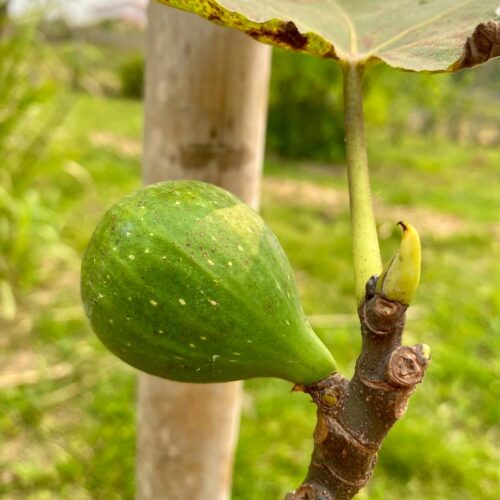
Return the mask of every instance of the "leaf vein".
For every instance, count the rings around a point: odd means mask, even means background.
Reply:
[[[350,44],[350,51],[352,55],[356,55],[358,51],[357,34],[355,26],[349,16],[343,8],[339,5],[337,1],[333,0],[332,3],[337,10],[344,21],[347,27],[349,32]]]
[[[465,1],[446,10],[413,26],[402,31],[392,37],[374,48],[367,54],[369,56],[374,55],[382,49],[392,44],[407,35],[440,19],[444,16],[459,9],[472,2],[474,0],[465,0]]]

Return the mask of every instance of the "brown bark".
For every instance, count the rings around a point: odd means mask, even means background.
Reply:
[[[361,323],[362,347],[353,378],[349,381],[339,374],[335,374],[313,386],[297,388],[309,393],[318,407],[316,428],[314,434],[314,448],[308,472],[303,484],[295,491],[287,495],[286,500],[340,500],[352,498],[369,480],[377,459],[377,453],[383,440],[394,423],[405,413],[410,395],[422,380],[429,362],[423,345],[409,347],[400,345],[405,321],[406,306],[372,294],[373,284],[372,280],[367,297],[358,310]]]
[[[167,179],[187,178],[203,180],[227,188],[253,207],[258,208],[267,104],[267,93],[270,63],[270,49],[237,32],[212,25],[195,16],[157,5],[153,2],[149,5],[146,72],[144,178],[145,184]],[[195,385],[175,383],[141,373],[139,379],[137,483],[137,499],[142,500],[221,500],[229,498],[233,451],[236,440],[239,417],[241,383]]]

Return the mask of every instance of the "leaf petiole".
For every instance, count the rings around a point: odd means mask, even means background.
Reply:
[[[368,165],[364,131],[364,124],[362,94],[362,80],[364,68],[362,64],[354,62],[343,63],[344,118],[347,165],[350,204],[353,258],[355,281],[356,297],[359,305],[365,296],[365,284],[372,275],[380,273],[382,268],[378,239],[372,204]]]

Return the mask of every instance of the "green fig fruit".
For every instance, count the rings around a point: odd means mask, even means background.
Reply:
[[[108,211],[98,225],[88,245],[82,262],[81,291],[86,313],[96,334],[113,353],[129,364],[148,373],[173,380],[191,382],[219,382],[258,377],[277,377],[305,385],[317,382],[336,370],[332,355],[314,333],[303,313],[291,267],[277,239],[258,214],[227,191],[212,185],[195,181],[171,181],[148,186],[121,200]]]

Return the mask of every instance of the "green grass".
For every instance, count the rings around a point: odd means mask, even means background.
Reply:
[[[406,416],[398,423],[384,443],[374,478],[359,498],[382,499],[496,499],[500,488],[499,414],[500,386],[500,304],[498,254],[500,232],[494,224],[498,219],[498,149],[432,144],[415,137],[395,146],[381,140],[370,145],[375,193],[383,254],[386,260],[398,245],[399,235],[394,225],[397,210],[408,211],[415,226],[421,227],[424,256],[422,284],[409,318],[405,340],[409,343],[426,342],[432,346],[433,360],[425,380],[412,399]],[[80,306],[78,291],[78,258],[59,265],[56,276],[42,288],[30,291],[18,321],[2,331],[2,368],[18,374],[35,368],[38,381],[15,385],[0,392],[0,497],[10,499],[75,498],[132,499],[134,491],[135,407],[136,372],[111,356],[89,330]],[[316,318],[318,333],[335,355],[344,374],[351,375],[360,342],[355,313],[345,172],[342,168],[303,164],[297,165],[268,160],[265,175],[300,186],[306,181],[312,194],[283,197],[264,183],[262,214],[279,237],[295,269],[306,313]],[[70,112],[43,161],[55,171],[65,171],[57,223],[62,241],[81,255],[92,230],[104,209],[124,194],[140,185],[141,105],[131,101],[74,95]],[[277,380],[258,379],[247,382],[240,438],[235,466],[233,499],[238,500],[277,499],[301,482],[309,460],[315,409],[304,394],[290,393],[290,384]],[[313,201],[326,190],[340,200],[335,205]],[[444,231],[442,223],[452,217],[456,224]]]

